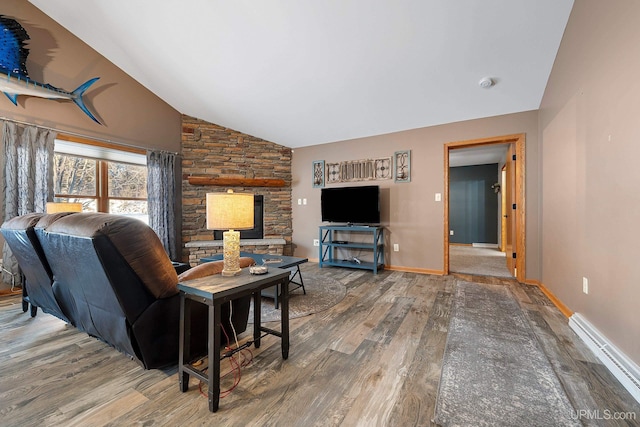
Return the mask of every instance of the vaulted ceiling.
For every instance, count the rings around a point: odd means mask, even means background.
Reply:
[[[40,9],[180,112],[293,148],[491,116],[538,109],[574,0],[257,0],[29,0]],[[488,76],[496,83],[488,88],[480,88],[479,81]]]

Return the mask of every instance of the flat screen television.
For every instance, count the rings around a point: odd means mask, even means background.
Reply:
[[[347,187],[325,188],[321,189],[321,214],[323,222],[327,222],[353,224],[376,224],[380,223],[380,193],[379,186],[360,186],[356,187]]]

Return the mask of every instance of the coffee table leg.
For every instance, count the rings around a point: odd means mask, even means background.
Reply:
[[[220,333],[221,313],[220,304],[214,304],[209,306],[208,330],[210,335],[208,342],[208,390],[209,410],[215,412],[219,409],[220,387],[220,357],[221,337]]]
[[[189,380],[189,374],[184,371],[185,362],[189,364],[190,354],[190,344],[189,340],[191,323],[190,302],[185,298],[185,294],[181,292],[180,297],[180,309],[179,332],[179,370],[178,374],[180,391],[185,392],[188,390]]]
[[[294,278],[296,274],[297,274],[300,281],[299,283],[300,287],[302,287],[303,290],[303,294],[306,295],[306,288],[305,290],[303,279],[301,273],[300,266],[299,264],[295,267],[297,267],[297,271],[295,275],[294,273]]]
[[[289,279],[287,276],[283,281],[280,287],[282,291],[281,308],[281,343],[282,355],[283,359],[287,360],[289,353]]]
[[[254,324],[254,344],[255,348],[260,348],[260,342],[261,330],[260,332],[261,324],[261,293],[262,292],[258,291],[253,293]]]

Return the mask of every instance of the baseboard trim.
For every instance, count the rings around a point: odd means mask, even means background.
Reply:
[[[444,272],[441,270],[436,270],[416,268],[407,267],[399,266],[395,266],[385,265],[384,270],[407,272],[420,274],[437,275],[443,276]],[[308,258],[308,261],[318,263],[319,260],[317,259]]]
[[[616,348],[613,344],[581,315],[575,312],[569,319],[569,325],[571,328],[593,352],[629,392],[639,404],[640,402],[640,368],[622,352]]]
[[[6,288],[8,289],[0,289],[0,296],[8,296],[21,295],[22,293],[22,289],[20,288],[17,289],[12,291],[10,288]]]
[[[445,273],[441,270],[434,270],[428,269],[416,268],[397,266],[385,266],[386,271],[387,270],[405,272],[409,272],[413,273],[433,275],[438,275],[442,276]]]
[[[540,281],[529,279],[527,279],[523,282],[526,284],[537,286],[551,301],[559,310],[565,317],[569,318],[573,315],[573,311],[571,310],[560,300],[545,286]]]

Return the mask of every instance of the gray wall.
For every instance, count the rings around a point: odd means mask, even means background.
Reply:
[[[444,203],[435,201],[434,194],[444,192],[444,147],[446,143],[522,133],[526,133],[526,265],[525,274],[528,279],[539,279],[538,182],[538,111],[526,112],[467,121],[351,140],[294,149],[292,166],[293,186],[293,241],[295,255],[318,260],[318,248],[313,246],[313,240],[318,238],[318,226],[322,224],[320,216],[320,189],[312,187],[312,161],[319,160],[334,162],[391,156],[398,150],[411,150],[411,183],[396,183],[392,181],[368,181],[367,183],[380,185],[382,197],[382,223],[386,227],[387,249],[385,261],[390,266],[410,270],[436,273],[444,271]],[[388,251],[393,244],[399,244],[400,252]],[[307,200],[307,205],[297,205],[298,198]]]
[[[542,143],[542,251],[543,255],[542,282],[572,310],[582,315],[634,361],[640,365],[640,317],[637,310],[640,297],[640,265],[638,259],[640,236],[640,170],[637,165],[640,154],[640,78],[640,56],[637,51],[640,44],[640,3],[636,0],[577,0],[574,5],[541,105],[540,124]],[[582,293],[582,277],[589,279],[589,295]]]
[[[450,243],[462,243],[466,244],[479,243],[498,243],[498,217],[499,193],[495,193],[491,186],[500,181],[498,164],[491,164],[456,167],[450,168],[449,179],[450,183],[449,192],[449,229],[455,233],[449,237]]]

